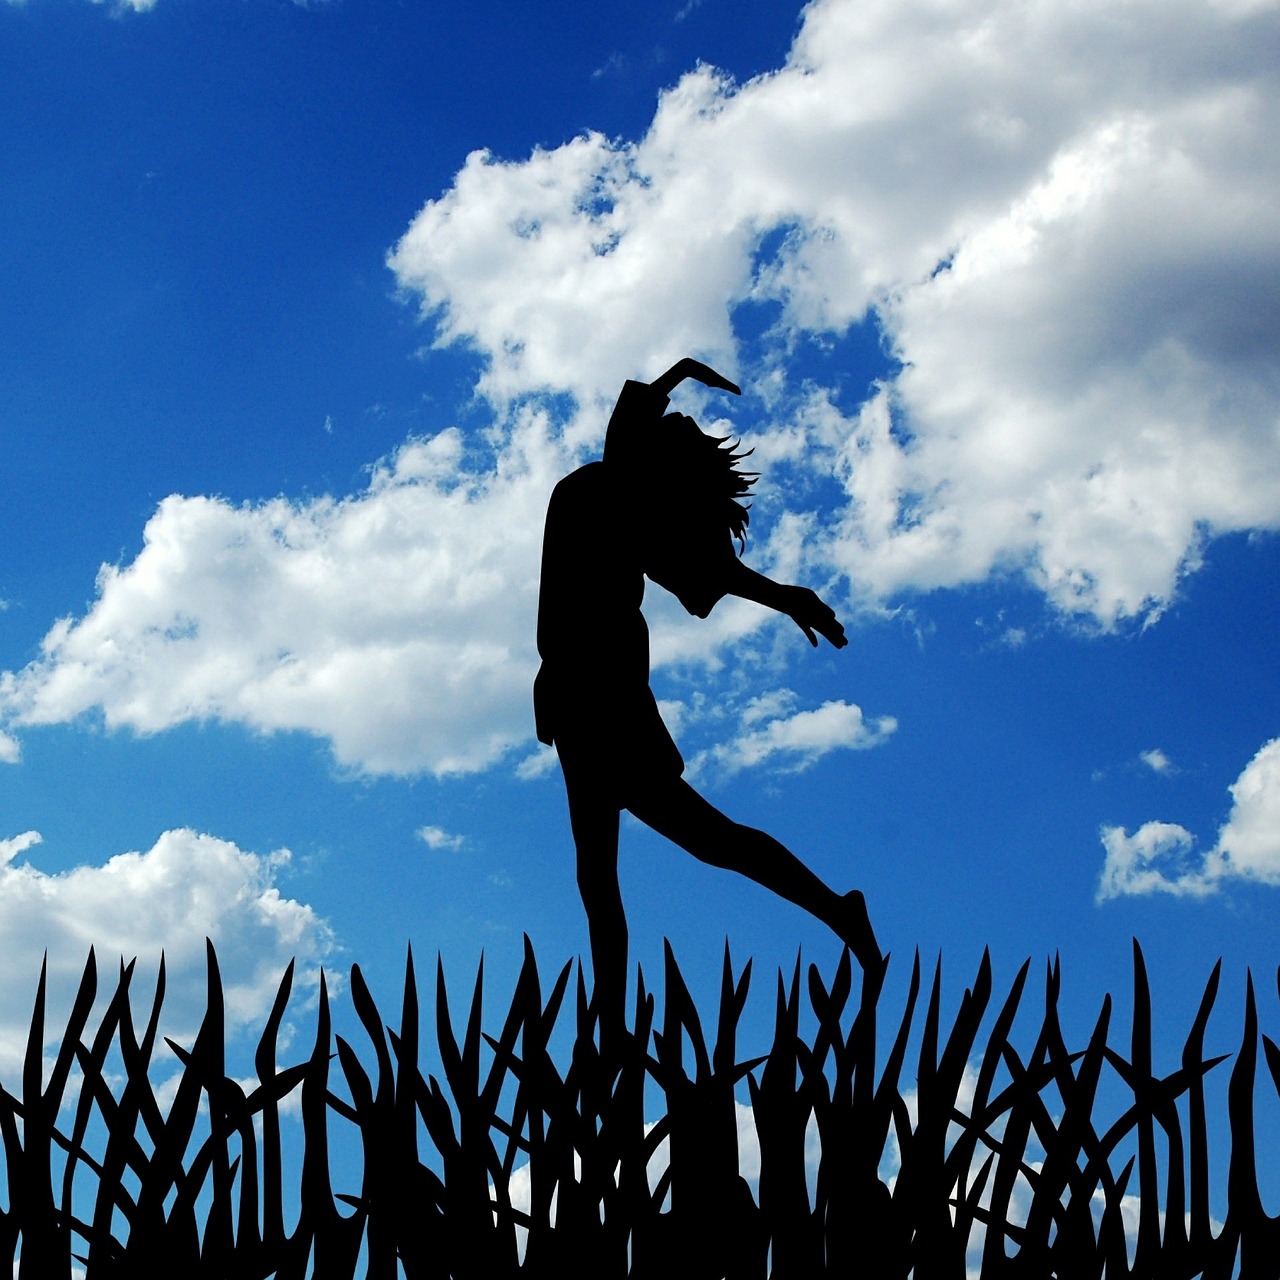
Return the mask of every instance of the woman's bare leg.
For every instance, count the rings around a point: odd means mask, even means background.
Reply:
[[[738,872],[794,903],[828,925],[848,944],[865,970],[881,964],[881,955],[874,937],[861,893],[857,891],[842,895],[835,892],[777,840],[762,831],[733,822],[679,777],[646,789],[627,806],[636,817],[702,861]]]
[[[627,970],[628,933],[618,878],[619,809],[601,796],[599,788],[567,771],[565,777],[571,825],[576,849],[577,882],[588,921],[597,1009],[602,1020],[602,1035],[606,1021],[615,1020],[618,1028],[624,1026]]]

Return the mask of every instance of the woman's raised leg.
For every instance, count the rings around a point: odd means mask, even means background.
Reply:
[[[630,799],[627,807],[639,819],[705,863],[737,871],[797,905],[832,928],[851,949],[865,970],[882,967],[882,957],[871,927],[862,893],[856,890],[843,895],[836,893],[781,843],[766,833],[733,821],[706,800],[680,777],[645,788],[643,794]]]

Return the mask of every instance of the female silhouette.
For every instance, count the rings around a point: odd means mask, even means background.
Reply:
[[[742,455],[704,433],[685,415],[665,413],[671,391],[687,377],[739,395],[738,387],[699,361],[684,358],[653,383],[626,382],[608,423],[603,460],[586,464],[559,482],[549,503],[544,536],[537,638],[542,664],[534,688],[537,737],[556,746],[564,777],[577,856],[577,881],[588,919],[596,986],[605,1009],[621,1014],[626,985],[627,931],[617,872],[620,810],[624,809],[704,862],[738,871],[806,910],[832,928],[867,970],[879,974],[882,961],[860,891],[838,895],[772,836],[729,820],[683,780],[684,762],[660,715],[649,685],[649,635],[641,609],[646,576],[672,592],[692,615],[704,618],[725,594],[753,600],[792,618],[815,647],[819,634],[839,649],[848,643],[834,612],[810,589],[777,583],[747,567],[734,552],[733,539],[742,540],[748,516],[739,501],[755,478],[735,468]],[[636,519],[642,501],[649,513]]]

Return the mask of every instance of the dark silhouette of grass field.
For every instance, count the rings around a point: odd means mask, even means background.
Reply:
[[[226,1075],[222,989],[213,946],[208,947],[208,1009],[193,1045],[172,1044],[183,1070],[171,1103],[161,1106],[149,1078],[164,994],[164,970],[140,1031],[130,1004],[132,964],[123,967],[104,1016],[90,1029],[99,980],[92,953],[47,1079],[42,1078],[46,988],[41,974],[22,1079],[0,1087],[8,1202],[0,1217],[0,1270],[16,1259],[20,1280],[70,1277],[74,1264],[91,1280],[158,1275],[326,1280],[364,1273],[375,1280],[520,1277],[962,1277],[977,1264],[983,1277],[1264,1277],[1280,1275],[1280,1221],[1264,1212],[1258,1186],[1254,1115],[1260,1038],[1270,1087],[1280,1091],[1280,1049],[1260,1030],[1251,978],[1240,1045],[1233,1055],[1204,1058],[1205,1030],[1220,982],[1214,967],[1176,1069],[1161,1077],[1152,1063],[1150,999],[1141,950],[1134,944],[1133,1018],[1118,1048],[1108,996],[1087,1044],[1066,1045],[1058,1020],[1059,965],[1047,968],[1041,1026],[1029,1051],[1010,1042],[1015,1016],[1027,997],[1028,962],[996,1003],[986,956],[950,1027],[943,1025],[938,971],[924,1000],[917,956],[904,1009],[882,1009],[880,979],[863,977],[857,992],[847,951],[829,984],[813,966],[778,978],[772,1043],[744,1061],[737,1038],[752,966],[735,975],[727,949],[718,1008],[700,1015],[668,947],[660,1006],[641,978],[627,1033],[603,1056],[590,991],[567,963],[545,991],[529,942],[509,1008],[486,1032],[479,975],[465,1019],[455,1023],[438,964],[434,1034],[423,1034],[412,954],[396,1026],[388,1026],[355,966],[349,994],[365,1036],[358,1046],[334,1034],[323,979],[310,1054],[282,1070],[275,1059],[293,974],[286,972],[255,1052],[256,1085]],[[1205,1076],[1225,1071],[1230,1152],[1220,1166],[1210,1167]],[[344,1125],[357,1135],[364,1162],[359,1185],[335,1186],[328,1150]],[[760,1149],[756,1186],[739,1174],[738,1107],[744,1082]],[[1095,1121],[1105,1074],[1127,1101],[1114,1123]],[[282,1135],[281,1102],[297,1089],[301,1093],[300,1160],[293,1120]],[[560,1018],[576,1029],[567,1061],[557,1061],[550,1044]],[[813,1119],[821,1141],[816,1180],[806,1165],[806,1131]],[[528,1203],[512,1203],[512,1175],[527,1165]],[[1222,1223],[1210,1218],[1210,1188],[1228,1206]]]

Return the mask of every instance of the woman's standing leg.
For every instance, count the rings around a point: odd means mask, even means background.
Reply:
[[[599,781],[570,766],[564,773],[571,825],[576,849],[577,883],[588,920],[597,1011],[602,1021],[624,1026],[627,976],[628,933],[618,877],[619,808],[607,798]]]

